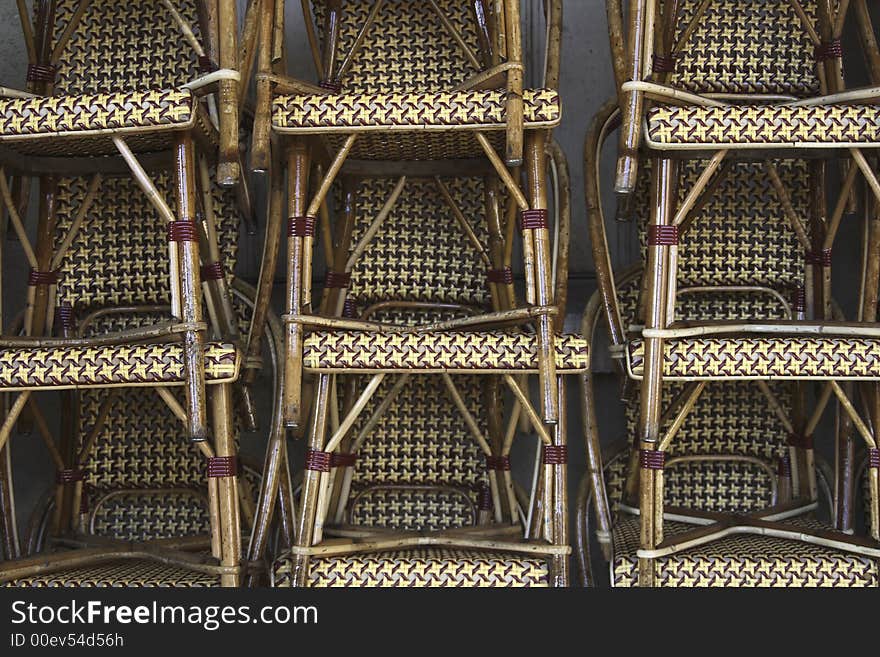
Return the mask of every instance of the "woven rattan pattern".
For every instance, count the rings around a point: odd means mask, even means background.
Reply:
[[[700,20],[697,28],[675,57],[675,71],[670,81],[675,86],[699,93],[704,92],[815,95],[819,90],[813,45],[791,4],[786,0],[721,0],[711,2]],[[679,3],[678,36],[683,33],[701,0],[685,0]],[[817,1],[801,0],[801,4],[815,26]]]
[[[459,489],[422,488],[392,488],[381,486],[377,488],[362,490],[350,504],[350,520],[351,524],[393,528],[404,531],[433,531],[473,525],[476,521],[472,492]],[[374,465],[382,456],[372,450],[370,465]],[[416,449],[409,459],[418,458],[420,450]],[[432,457],[426,464],[429,468],[436,465]],[[465,467],[473,467],[470,461]]]
[[[200,587],[216,587],[220,585],[219,577],[196,572],[183,567],[169,565],[147,560],[117,560],[100,564],[22,578],[5,585],[20,587],[78,587],[86,588],[107,587],[173,587],[177,588]]]
[[[311,559],[308,586],[316,587],[547,587],[549,579],[547,563],[544,559],[525,557],[520,555],[469,550],[428,548],[423,549]],[[273,574],[274,586],[292,586],[291,578],[292,562],[286,557],[275,562]]]
[[[77,234],[63,260],[59,272],[58,303],[72,305],[80,316],[92,308],[132,305],[164,305],[170,302],[167,228],[165,224],[133,179],[112,177],[104,180]],[[239,218],[233,193],[214,185],[213,192],[215,217],[217,222],[218,240],[228,276],[232,276],[237,256]],[[86,194],[88,178],[60,178],[57,195],[58,210],[55,237],[56,248],[66,236]],[[169,201],[174,199],[174,188],[170,175],[156,173],[153,178],[157,188]]]
[[[655,560],[655,585],[662,587],[836,587],[877,586],[880,581],[880,566],[876,560],[794,540],[748,535],[735,535],[698,547]],[[614,560],[612,566],[612,584],[619,587],[637,586],[638,577],[639,519],[626,516],[614,529]],[[692,525],[666,521],[664,525],[667,537],[693,529]],[[822,528],[816,521],[800,519],[793,524],[803,523],[814,528]]]
[[[649,140],[659,147],[681,145],[704,145],[719,146],[743,144],[759,146],[785,146],[795,144],[877,144],[880,140],[880,112],[875,106],[867,105],[850,106],[782,107],[747,105],[732,107],[656,107],[649,110],[647,118],[647,132]]]
[[[790,300],[792,288],[804,282],[804,253],[786,217],[778,196],[761,163],[735,163],[710,199],[681,237],[678,255],[678,287],[736,285],[765,286],[774,289]],[[809,166],[803,162],[786,160],[776,162],[777,171],[789,194],[794,211],[805,220],[809,215]],[[640,243],[645,254],[647,220],[650,216],[650,164],[639,178],[637,194]],[[705,167],[705,162],[685,161],[680,164],[679,202],[683,201]],[[694,314],[693,319],[729,319],[737,315],[721,316],[732,309],[714,311],[710,314]],[[776,310],[762,308],[751,311],[751,317],[780,318],[778,306]],[[699,303],[689,299],[687,303]],[[745,304],[743,310],[750,312]],[[765,316],[759,313],[773,313]]]

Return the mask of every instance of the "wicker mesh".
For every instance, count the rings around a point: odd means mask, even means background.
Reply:
[[[90,93],[121,89],[134,90],[165,89],[179,86],[197,77],[197,57],[170,13],[159,0],[141,0],[137,2],[120,2],[116,0],[92,0],[73,33],[58,62],[55,93],[61,95]],[[55,35],[56,42],[64,32],[79,4],[79,0],[57,0]],[[199,25],[195,0],[174,0],[173,5],[199,36]]]
[[[676,55],[675,70],[669,81],[675,86],[697,92],[815,95],[819,90],[813,45],[789,0],[719,0],[710,3],[693,34]],[[702,0],[684,0],[680,4],[677,34],[681,36]],[[802,0],[801,4],[815,27],[817,1]]]
[[[472,511],[459,504],[449,504],[449,488],[460,490],[475,506],[481,485],[486,483],[484,458],[439,376],[416,376],[410,379],[361,448],[352,484],[353,498],[367,489],[376,489],[351,509],[352,521],[383,526],[399,522],[401,527],[424,529],[457,526],[473,523]],[[376,303],[410,301],[459,304],[486,310],[488,303],[486,270],[431,180],[410,180],[387,220],[353,269],[349,295],[360,313]],[[470,179],[450,179],[444,181],[483,244],[488,240],[481,181]],[[352,243],[356,244],[392,191],[395,181],[376,179],[364,182],[360,187]],[[371,319],[405,325],[420,324],[452,316],[451,311],[393,308],[370,315]],[[485,421],[480,377],[455,376],[454,382],[481,426]],[[394,384],[394,377],[385,379],[354,429],[355,434]],[[419,495],[392,493],[387,488],[402,485],[426,487]]]
[[[447,89],[458,84],[477,72],[463,52],[453,39],[430,4],[421,0],[399,0],[384,3],[377,16],[375,22],[367,32],[348,73],[341,82],[346,93],[375,93],[392,90],[433,89]],[[338,52],[344,54],[350,51],[374,4],[373,0],[343,0],[341,16]],[[471,3],[460,0],[438,0],[438,5],[474,53],[479,50],[475,20]],[[323,2],[312,2],[318,31],[323,38],[325,7]]]
[[[94,201],[61,264],[58,288],[58,304],[68,303],[80,314],[94,308],[131,305],[167,305],[170,301],[167,230],[165,222],[157,213],[135,181],[130,178],[111,177],[103,180]],[[232,276],[237,256],[238,216],[233,192],[214,186],[214,213],[218,226],[218,237],[228,277]],[[58,208],[55,241],[56,248],[65,237],[84,199],[89,182],[87,178],[60,178],[57,195]],[[164,173],[155,173],[154,180],[159,191],[171,202],[175,198],[172,178]]]
[[[433,182],[428,179],[409,180],[391,213],[354,268],[349,295],[361,309],[373,303],[402,300],[460,304],[481,307],[488,303],[488,289],[486,283],[486,270],[473,246],[458,225],[452,211]],[[478,178],[443,179],[453,198],[483,244],[488,241],[482,183]],[[361,184],[358,195],[358,220],[354,228],[352,242],[357,244],[396,186],[393,179],[374,179]]]
[[[758,163],[736,163],[684,235],[678,253],[678,283],[680,291],[686,287],[761,286],[774,290],[788,300],[795,286],[804,281],[804,253],[784,215],[774,189]],[[707,385],[670,447],[667,459],[684,456],[746,456],[758,459],[773,471],[786,450],[787,431],[756,386],[750,382],[726,382]],[[756,463],[711,462],[707,460],[674,464],[667,468],[664,490],[666,504],[693,507],[708,511],[747,511],[760,509],[772,501],[773,476]],[[719,291],[679,294],[675,318],[681,320],[788,319],[787,309],[778,297],[763,292],[739,293]],[[798,216],[807,217],[809,178],[807,164],[784,161],[776,163]],[[625,325],[635,322],[640,280],[635,278],[617,290]],[[638,193],[641,245],[645,249],[650,196],[649,187],[650,174],[646,171],[640,180]],[[681,162],[679,196],[683,200],[706,163]],[[639,419],[638,400],[626,406],[628,436],[636,434]],[[785,409],[791,406],[791,386],[775,382],[770,385]],[[621,499],[623,479],[615,475],[608,480],[610,499]],[[664,409],[683,389],[682,384],[664,384]]]

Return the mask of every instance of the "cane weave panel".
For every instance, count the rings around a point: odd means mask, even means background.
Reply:
[[[342,131],[347,133],[363,131],[396,131],[409,132],[427,130],[505,128],[507,90],[470,90],[426,93],[402,93],[277,96],[273,102],[273,127],[282,133]],[[558,92],[550,89],[523,90],[524,120],[526,127],[553,127],[561,121],[561,106]]]
[[[427,2],[420,0],[398,0],[384,4],[371,27],[367,32],[347,74],[341,81],[344,91],[355,93],[382,93],[391,90],[440,90],[452,88],[478,72],[447,31],[438,15]],[[373,0],[344,0],[340,15],[338,53],[349,53],[374,4]],[[479,51],[477,25],[470,3],[459,0],[438,0],[437,4],[473,52]],[[312,2],[317,30],[323,37],[326,11],[323,2]]]
[[[804,252],[792,228],[764,166],[758,162],[736,162],[731,168],[680,239],[677,268],[679,289],[694,286],[765,286],[779,292],[790,302],[792,288],[804,283]],[[681,295],[676,317],[699,320],[744,318],[787,319],[783,306],[774,298],[756,294],[714,295],[703,293],[697,296]],[[779,160],[774,162],[780,178],[788,192],[794,212],[805,222],[809,218],[811,184],[808,164],[802,161]],[[650,192],[651,166],[648,161],[638,180],[636,213],[643,256],[646,257],[647,227],[650,218],[651,196]],[[706,161],[683,161],[679,165],[678,198],[681,205],[705,168]],[[740,299],[739,309],[733,306]]]
[[[125,559],[95,565],[61,570],[51,573],[36,575],[15,580],[3,585],[18,587],[76,587],[89,588],[122,587],[173,587],[177,588],[200,587],[220,587],[220,577],[192,571],[183,567],[164,564],[149,560]]]
[[[675,56],[675,69],[669,80],[674,86],[698,93],[787,94],[802,96],[816,95],[819,90],[813,45],[789,0],[717,0],[709,3],[695,30]],[[681,36],[694,15],[701,0],[683,0],[678,11],[677,36]],[[801,5],[815,28],[817,3],[811,0],[801,0]]]
[[[124,386],[150,384],[182,384],[184,380],[184,348],[182,343],[155,343],[136,345],[119,345],[96,347],[69,347],[0,349],[0,389],[9,390],[106,386]],[[226,343],[208,343],[205,348],[205,375],[209,382],[233,381],[237,376],[240,357],[234,345]]]
[[[415,530],[442,529],[474,524],[473,509],[477,503],[480,489],[488,483],[483,454],[440,378],[419,376],[409,379],[358,451],[358,459],[354,467],[349,511],[351,523]],[[484,434],[487,430],[482,385],[478,376],[455,377],[455,385]],[[353,429],[353,435],[357,435],[378,404],[389,395],[397,377],[386,377]],[[394,490],[399,486],[441,488],[446,490]]]
[[[308,586],[315,587],[546,587],[550,584],[548,566],[544,559],[500,552],[469,550],[428,548],[334,557],[311,558]],[[291,587],[292,558],[285,556],[275,562],[273,573],[274,586]]]
[[[664,377],[681,379],[748,378],[771,378],[858,379],[875,380],[880,378],[880,340],[863,338],[802,337],[773,337],[757,338],[692,338],[665,340],[663,369]],[[642,377],[644,365],[644,343],[640,339],[629,343],[628,355],[631,374],[635,377]]]
[[[538,349],[536,336],[523,334],[474,332],[466,333],[368,333],[351,331],[313,332],[304,340],[303,365],[308,371],[321,371],[345,369],[361,372],[381,370],[404,371],[409,370],[428,371],[493,372],[536,372],[538,368]],[[560,374],[586,371],[588,352],[587,341],[579,336],[566,334],[555,336],[555,361]]]
[[[823,145],[880,145],[880,109],[870,105],[829,105],[813,107],[785,107],[765,105],[745,105],[726,107],[680,107],[660,106],[650,109],[647,116],[647,134],[650,141],[656,148],[703,145],[723,147],[740,145],[776,147],[801,144]]]
[[[474,246],[460,228],[451,209],[435,183],[424,179],[408,179],[401,194],[390,213],[353,268],[348,296],[362,309],[379,302],[400,300],[458,304],[477,307],[488,307],[489,298],[485,268]],[[480,178],[442,178],[443,182],[484,248],[488,248],[488,234],[483,182]],[[397,181],[390,179],[370,179],[362,182],[357,188],[356,217],[352,238],[353,246],[361,240],[391,194]],[[414,321],[411,311],[404,323]]]
[[[350,503],[350,520],[351,524],[390,528],[406,531],[436,531],[474,525],[476,521],[473,493],[461,489],[423,488],[393,488],[381,486],[364,490]],[[473,479],[481,478],[477,472]],[[466,467],[474,464],[469,462]]]
[[[848,587],[877,586],[880,582],[880,566],[876,560],[855,554],[789,539],[744,534],[731,536],[668,556],[655,559],[655,586],[666,587]],[[613,531],[614,555],[611,569],[613,586],[622,587],[637,586],[638,580],[639,518],[628,516],[617,523]],[[663,525],[666,538],[695,528],[692,524],[667,521]],[[823,528],[816,521],[801,520],[793,522],[795,530],[801,522],[813,528]]]
[[[197,57],[168,10],[159,0],[142,0],[138,2],[120,2],[116,0],[92,0],[66,45],[58,62],[55,92],[60,95],[86,94],[119,89],[143,91],[174,88],[198,77]],[[79,4],[79,0],[57,0],[54,39],[60,39]],[[173,0],[173,5],[201,41],[196,0]]]
[[[108,177],[101,182],[97,194],[61,263],[57,291],[58,304],[69,304],[82,316],[90,309],[132,305],[170,305],[169,267],[167,226],[134,180],[129,177]],[[239,217],[234,192],[213,184],[214,213],[217,226],[218,242],[229,282],[237,262]],[[87,193],[89,177],[60,178],[57,193],[57,220],[54,238],[56,250],[68,233]],[[152,176],[158,190],[173,207],[175,196],[173,178],[165,172],[153,172]]]
[[[148,540],[210,534],[211,529],[207,498],[203,490],[192,491],[146,490],[121,491],[102,497],[91,512],[91,533],[123,540],[144,541]],[[173,469],[176,464],[166,463]],[[205,467],[203,462],[202,473]]]

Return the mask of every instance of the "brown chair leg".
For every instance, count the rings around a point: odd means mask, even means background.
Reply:
[[[569,538],[567,472],[567,434],[565,392],[565,387],[564,377],[558,375],[557,380],[558,395],[560,406],[560,416],[553,435],[554,442],[553,448],[549,453],[553,454],[553,505],[551,509],[553,530],[553,543],[557,546],[569,546]],[[570,580],[570,559],[568,555],[557,555],[552,557],[551,574],[551,586],[556,587],[568,587]]]
[[[289,213],[287,278],[286,293],[286,314],[298,314],[302,312],[305,286],[310,285],[310,281],[304,280],[303,267],[305,244],[309,230],[314,231],[315,220],[305,217],[308,194],[310,160],[307,145],[299,140],[291,144],[288,154],[288,181]],[[300,426],[303,414],[302,403],[302,354],[304,333],[302,324],[288,322],[285,327],[285,343],[283,408],[285,424],[293,429]]]
[[[172,284],[179,284],[182,320],[187,324],[194,325],[202,322],[203,316],[202,309],[198,231],[196,223],[196,165],[194,144],[190,133],[181,133],[177,138],[175,146],[175,177],[177,204],[177,220],[170,226],[169,233],[177,248],[177,275],[172,274]],[[187,430],[192,441],[202,441],[208,439],[205,382],[204,351],[204,331],[190,328],[184,334],[185,381],[188,424]]]
[[[218,477],[218,488],[220,523],[221,566],[234,567],[241,563],[241,530],[237,478],[237,453],[233,430],[232,403],[232,384],[212,385],[213,426],[216,458],[209,464],[209,477]],[[241,574],[224,574],[221,578],[222,585],[226,587],[238,587],[241,582]]]
[[[329,455],[322,451],[324,445],[329,405],[329,391],[330,375],[323,374],[319,377],[307,452],[306,463],[296,530],[296,547],[311,547],[315,533],[316,515],[318,511],[318,501],[323,474],[329,471]],[[308,555],[296,555],[293,576],[294,586],[305,587],[308,577]],[[322,462],[322,457],[326,462]]]
[[[553,304],[553,294],[551,250],[547,217],[547,156],[545,151],[546,133],[532,132],[527,135],[526,148],[526,170],[528,182],[530,209],[523,219],[524,238],[533,240],[535,266],[535,299],[538,306],[549,306]],[[556,384],[553,318],[543,313],[538,319],[537,333],[541,411],[545,424],[555,424],[558,420],[558,392]]]
[[[645,342],[645,367],[641,390],[639,430],[641,472],[640,476],[641,548],[652,550],[662,539],[662,454],[655,451],[658,442],[661,418],[663,345],[662,339],[648,338]],[[647,271],[646,328],[666,328],[669,287],[674,282],[675,272],[670,270],[669,254],[671,241],[660,227],[669,225],[675,210],[675,192],[677,180],[677,163],[669,159],[658,159],[654,168],[652,216],[649,229]],[[652,559],[639,559],[639,586],[654,586],[654,563]]]

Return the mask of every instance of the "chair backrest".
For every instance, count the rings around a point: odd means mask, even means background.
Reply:
[[[195,446],[183,438],[183,426],[153,389],[115,391],[85,390],[78,393],[78,412],[75,419],[76,443],[86,440],[110,395],[115,395],[105,422],[88,453],[84,486],[90,529],[97,534],[130,540],[139,540],[205,533],[209,527],[205,482],[205,460]],[[72,307],[81,333],[86,336],[155,323],[170,316],[167,227],[134,181],[127,176],[104,179],[59,269],[58,304]],[[233,193],[214,186],[214,207],[220,245],[229,279],[236,264],[239,219]],[[66,235],[87,191],[88,178],[62,178],[58,186],[58,210],[55,237],[57,247]],[[158,189],[174,198],[170,177],[164,174],[155,176]],[[241,300],[234,303],[242,330],[246,330],[249,311]],[[169,307],[165,310],[112,312],[119,307]],[[86,327],[82,322],[97,311]]]
[[[485,459],[439,376],[412,376],[359,450],[347,517],[353,523],[413,530],[439,529],[474,524],[480,499],[487,483]],[[350,295],[360,315],[376,304],[410,302],[457,304],[485,311],[489,300],[485,268],[432,180],[410,179],[396,205],[352,271]],[[487,240],[482,184],[479,179],[443,179],[483,244]],[[378,179],[361,183],[352,243],[356,244],[390,194],[395,181]],[[410,325],[461,314],[454,310],[412,309],[393,305],[369,314],[370,319]],[[455,376],[455,383],[484,432],[486,428],[483,382],[478,376]],[[355,435],[393,385],[395,376],[384,382],[352,431]]]
[[[198,76],[198,56],[185,38],[176,20],[160,0],[139,0],[135,2],[120,2],[116,0],[91,0],[65,45],[57,64],[55,93],[59,95],[108,92],[122,89],[143,90],[174,88]],[[78,8],[82,3],[78,0],[56,0],[53,44],[58,42],[75,16]],[[200,32],[196,0],[173,0],[173,6],[199,39]]]
[[[421,0],[398,0],[384,3],[370,28],[366,32],[349,70],[340,82],[347,93],[371,93],[422,89],[447,90],[478,72],[442,22],[441,18],[428,2]],[[375,3],[371,0],[343,0],[340,16],[338,50],[340,60],[351,50]],[[438,0],[437,4],[473,53],[479,52],[478,25],[473,2],[461,0]],[[313,0],[312,5],[317,31],[324,39],[326,4],[320,0]]]
[[[804,255],[772,186],[759,164],[737,163],[681,238],[678,254],[678,288],[677,320],[759,320],[790,319],[793,291],[804,283]],[[706,510],[744,512],[763,508],[775,502],[780,477],[788,477],[786,463],[788,433],[753,382],[728,382],[708,384],[669,448],[664,479],[665,504]],[[810,175],[806,164],[799,162],[777,162],[799,216],[807,217]],[[637,276],[620,282],[617,294],[624,326],[635,323],[641,277]],[[642,172],[638,193],[641,243],[644,249],[648,210],[650,165]],[[692,186],[704,163],[685,162],[681,164],[679,194],[682,198]],[[628,435],[636,435],[639,418],[638,399],[626,408]],[[606,477],[609,497],[617,501],[622,495],[622,477]],[[770,384],[785,408],[792,403],[790,385]],[[664,383],[664,408],[683,390],[683,384]],[[764,290],[731,290],[749,286]]]
[[[816,95],[819,90],[815,50],[803,23],[789,0],[712,0],[691,35],[676,53],[674,70],[669,80],[672,85],[698,93],[766,94]],[[682,0],[679,4],[676,39],[684,33],[702,2],[698,0]],[[801,0],[801,5],[813,28],[817,27],[817,1]]]

